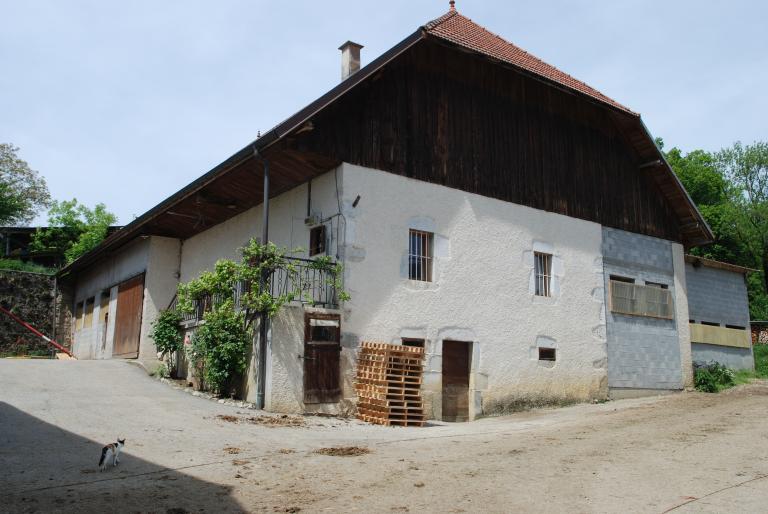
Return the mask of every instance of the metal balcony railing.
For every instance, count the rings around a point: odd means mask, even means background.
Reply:
[[[312,265],[313,260],[287,257],[295,269],[295,273],[290,273],[282,268],[275,271],[268,279],[269,290],[273,296],[292,294],[295,302],[328,308],[336,308],[338,304],[338,292],[334,284],[335,280],[335,272],[317,268]],[[214,306],[223,302],[227,298],[217,295],[206,295],[195,300],[194,312],[182,313],[182,322],[193,322],[202,320],[205,313]],[[249,290],[250,284],[240,280],[235,286],[233,293],[233,298],[236,309],[240,309],[242,296]],[[168,309],[177,309],[177,299],[175,295]]]

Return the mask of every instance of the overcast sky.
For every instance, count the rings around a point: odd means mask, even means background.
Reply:
[[[264,132],[335,85],[340,77],[339,45],[349,39],[363,44],[363,65],[448,8],[448,0],[298,0],[292,1],[178,0],[128,1],[0,0],[0,140],[21,147],[20,155],[45,177],[56,199],[76,198],[90,206],[103,201],[125,224],[252,141],[259,130]],[[459,12],[640,113],[652,133],[687,151],[697,148],[716,150],[735,141],[768,140],[768,1],[606,0],[561,1],[501,0],[457,0]]]

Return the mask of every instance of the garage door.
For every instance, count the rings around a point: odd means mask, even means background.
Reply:
[[[119,284],[116,313],[113,357],[122,358],[138,358],[142,314],[144,287],[144,275],[142,274]]]

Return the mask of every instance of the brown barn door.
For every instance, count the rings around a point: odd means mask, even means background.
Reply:
[[[442,416],[444,421],[467,421],[469,417],[469,378],[471,358],[471,343],[459,341],[443,341],[443,348],[442,365],[443,369],[442,380]]]
[[[341,394],[340,379],[340,319],[338,315],[306,313],[305,318],[304,373],[304,403],[310,404],[338,402]]]
[[[124,358],[138,358],[142,314],[144,287],[144,276],[143,274],[119,284],[116,311],[113,357]]]

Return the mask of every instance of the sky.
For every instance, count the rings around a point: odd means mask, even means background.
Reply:
[[[448,11],[448,0],[296,0],[292,1],[180,0],[147,1],[0,0],[0,141],[20,147],[19,155],[44,176],[55,200],[76,198],[90,207],[101,201],[126,224],[223,160],[340,82],[340,44],[350,39],[363,45],[363,66],[427,22]],[[717,150],[738,141],[768,140],[768,1],[664,0],[456,0],[457,11],[641,114],[652,134],[663,138],[668,148]],[[44,213],[34,223],[46,223]]]

